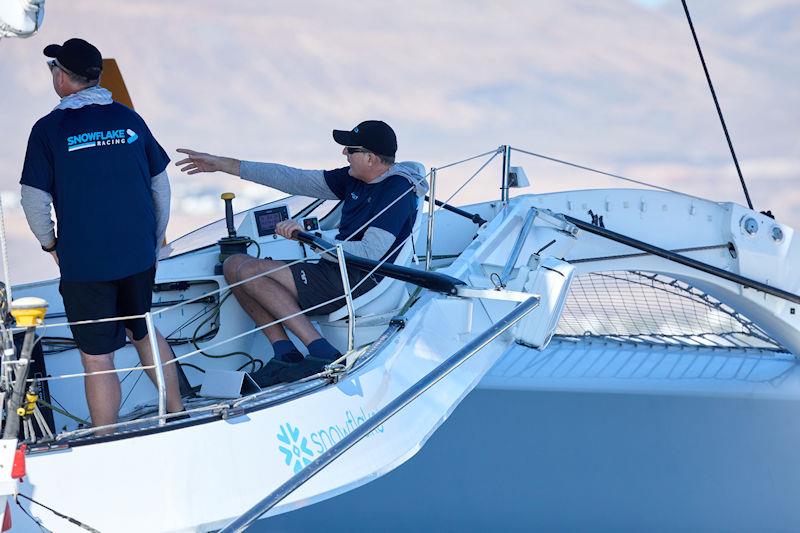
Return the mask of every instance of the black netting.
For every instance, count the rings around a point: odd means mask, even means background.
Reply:
[[[754,348],[784,351],[782,347],[749,319],[707,294],[683,282],[662,275],[635,271],[611,271],[578,275],[573,281],[557,330],[557,335],[565,337],[601,337],[633,342],[724,348]]]

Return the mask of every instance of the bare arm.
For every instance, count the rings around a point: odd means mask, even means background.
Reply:
[[[237,159],[213,155],[182,148],[176,150],[189,156],[175,163],[176,166],[182,166],[181,171],[186,172],[190,175],[200,173],[221,171],[232,175],[239,176],[240,168],[240,161]]]

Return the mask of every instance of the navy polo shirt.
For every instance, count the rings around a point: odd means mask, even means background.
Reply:
[[[169,161],[167,154],[154,138],[142,118],[131,109],[115,102],[107,105],[94,104],[75,109],[57,109],[42,118],[33,127],[30,135],[20,184],[31,186],[51,194],[57,219],[57,250],[62,280],[67,281],[104,281],[120,279],[143,271],[154,265],[157,245],[156,220],[151,191],[151,177],[163,172]]]
[[[395,241],[385,256],[389,255],[387,262],[393,262],[400,250],[395,248],[411,234],[416,215],[417,199],[416,193],[410,181],[399,175],[391,175],[379,182],[368,184],[349,175],[349,166],[324,172],[324,177],[329,188],[343,202],[339,232],[335,239],[344,240],[352,236],[351,241],[360,241],[369,227],[376,227],[389,232],[395,236]],[[359,231],[364,224],[400,196],[401,198],[367,226]]]

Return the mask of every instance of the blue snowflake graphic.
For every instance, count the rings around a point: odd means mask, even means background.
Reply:
[[[281,427],[281,431],[277,436],[278,440],[284,444],[279,446],[279,450],[284,454],[285,465],[292,465],[294,473],[300,472],[306,465],[310,464],[314,454],[308,446],[308,439],[304,436],[300,439],[300,432],[298,428],[293,428],[288,422]]]

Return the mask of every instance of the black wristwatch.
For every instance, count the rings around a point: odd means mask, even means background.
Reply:
[[[57,240],[55,240],[51,247],[44,247],[46,246],[42,245],[42,250],[49,253],[55,251],[57,246]]]

